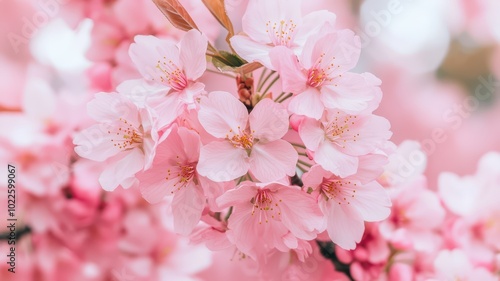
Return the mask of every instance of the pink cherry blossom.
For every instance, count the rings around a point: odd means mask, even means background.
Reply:
[[[308,150],[314,151],[314,160],[325,169],[341,177],[345,177],[356,173],[359,161],[358,156],[369,154],[384,146],[392,134],[389,130],[390,124],[385,118],[374,115],[350,115],[343,112],[330,110],[323,115],[322,119],[318,121],[308,118],[303,121],[299,127],[299,134]]]
[[[391,198],[393,203],[391,215],[387,220],[380,223],[380,231],[385,238],[398,248],[401,247],[405,248],[410,247],[416,251],[422,251],[431,252],[440,246],[441,240],[439,238],[437,230],[442,226],[445,216],[445,211],[441,205],[439,198],[435,193],[427,189],[427,184],[425,178],[420,177],[403,186],[390,189]],[[423,204],[427,208],[420,208]]]
[[[339,177],[325,170],[318,165],[311,167],[310,171],[303,175],[304,187],[319,191],[318,203],[325,217],[329,236],[334,243],[345,249],[354,249],[360,241],[364,231],[364,222],[367,221],[371,222],[385,220],[390,214],[391,201],[387,194],[381,185],[374,181],[364,184],[357,180],[355,175],[350,177],[344,178]]]
[[[300,6],[301,1],[297,0],[277,0],[273,1],[261,0],[254,0],[249,2],[242,19],[242,28],[245,35],[236,35],[231,38],[231,45],[239,55],[248,61],[258,61],[268,68],[273,69],[273,66],[270,60],[269,53],[275,46],[285,46],[297,52],[301,50],[309,36],[320,31],[322,27],[333,27],[336,18],[335,14],[324,10],[313,12],[302,18]]]
[[[200,174],[214,181],[226,181],[238,178],[250,171],[257,179],[263,182],[275,181],[295,174],[295,167],[298,157],[297,153],[291,144],[281,139],[288,130],[288,114],[282,106],[269,99],[262,99],[248,115],[246,107],[231,94],[224,92],[211,92],[208,97],[202,99],[199,112],[199,121],[208,133],[219,139],[206,145],[201,148],[199,163],[197,169]]]
[[[140,185],[140,189],[143,196],[149,203],[159,203],[166,195],[174,195],[172,204],[172,208],[174,219],[174,227],[177,232],[186,235],[190,233],[199,221],[203,210],[205,206],[205,197],[200,180],[196,172],[196,168],[199,156],[200,142],[199,136],[194,132],[182,127],[178,128],[174,127],[172,131],[165,140],[158,145],[156,155],[151,168],[137,175]]]
[[[260,258],[270,250],[275,249],[282,251],[287,251],[298,247],[298,239],[309,240],[314,239],[322,227],[322,215],[312,196],[302,191],[297,187],[283,185],[278,183],[264,184],[257,184],[249,182],[244,182],[238,188],[228,191],[217,199],[217,203],[222,207],[234,206],[233,212],[228,221],[228,228],[227,233],[229,240],[237,246],[240,251],[254,258]]]
[[[133,92],[137,95],[149,96],[149,103],[158,113],[159,117],[158,126],[162,128],[172,123],[185,109],[195,107],[195,101],[204,90],[204,84],[195,81],[205,72],[206,62],[205,54],[207,47],[207,39],[198,30],[190,30],[184,36],[178,46],[173,42],[165,39],[159,39],[153,36],[135,36],[135,43],[130,46],[130,57],[143,77],[149,82],[147,86],[139,80],[128,81],[126,85],[121,87],[124,91]]]
[[[158,138],[157,131],[153,129],[152,117],[149,111],[145,109],[140,109],[128,99],[117,93],[99,93],[88,104],[88,113],[95,121],[101,122],[81,131],[75,136],[73,142],[76,146],[75,151],[82,157],[97,161],[108,161],[106,166],[99,179],[100,183],[105,190],[114,190],[119,184],[127,188],[135,182],[134,175],[141,170],[150,166],[154,153],[154,147]]]
[[[360,46],[359,38],[350,30],[341,30],[334,32],[313,36],[307,41],[299,58],[289,49],[281,46],[274,48],[270,54],[273,65],[280,75],[284,91],[296,94],[289,104],[289,110],[294,113],[317,119],[321,117],[324,108],[339,109],[348,113],[371,112],[377,107],[381,99],[380,80],[368,73],[360,74],[347,72],[356,65],[359,58]]]

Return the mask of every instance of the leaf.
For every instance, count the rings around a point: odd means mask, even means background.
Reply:
[[[232,37],[234,34],[234,30],[232,24],[232,23],[227,15],[225,8],[224,0],[202,0],[202,1],[212,14],[225,29],[229,31],[228,37]]]
[[[195,23],[188,13],[184,8],[179,2],[178,0],[153,0],[153,1],[159,9],[175,27],[182,30],[187,31],[191,29],[199,29]]]
[[[212,58],[212,62],[215,67],[221,71],[226,72],[232,72],[237,73],[243,75],[251,72],[263,66],[260,63],[256,62],[248,63],[244,61],[241,61],[241,62],[237,64],[233,64],[234,61],[228,61],[228,59],[231,60],[235,58],[239,60],[241,60],[240,58],[235,56],[235,55],[230,54],[235,57],[230,59],[226,57],[214,56]]]

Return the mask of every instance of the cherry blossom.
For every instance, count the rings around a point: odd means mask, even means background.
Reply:
[[[295,175],[295,165],[298,157],[297,153],[289,143],[281,139],[288,129],[288,115],[285,109],[278,104],[269,99],[262,99],[249,115],[245,106],[229,93],[223,92],[211,92],[209,96],[201,100],[199,115],[199,121],[208,133],[219,139],[201,147],[199,163],[197,169],[200,174],[214,181],[226,181],[238,178],[250,171],[259,181],[268,182],[281,179],[287,175],[291,176]]]

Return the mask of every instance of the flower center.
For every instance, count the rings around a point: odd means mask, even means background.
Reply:
[[[234,134],[232,128],[226,136],[226,139],[230,141],[231,144],[235,147],[242,148],[248,151],[253,147],[254,142],[254,138],[252,134],[251,133],[244,130],[242,131],[240,127],[238,127],[239,131],[239,134]],[[232,136],[229,135],[232,134]]]
[[[162,83],[166,83],[171,86],[174,90],[178,91],[182,91],[187,87],[188,83],[187,78],[184,73],[177,65],[172,62],[172,60],[166,61],[166,57],[164,57],[164,61],[158,60],[156,67],[165,74],[159,77]]]
[[[356,123],[352,120],[357,118],[357,116],[349,115],[338,116],[342,113],[337,112],[337,116],[335,116],[333,120],[324,127],[325,137],[331,142],[335,143],[344,149],[349,136],[349,139],[356,142],[360,135],[359,133],[354,134],[350,134],[350,127]]]
[[[294,37],[296,33],[296,28],[297,26],[292,19],[288,20],[289,21],[282,20],[278,22],[274,22],[268,21],[266,24],[266,31],[272,43],[276,46],[280,45],[284,46],[291,47]]]
[[[333,200],[339,204],[339,205],[344,204],[350,204],[350,200],[355,197],[356,190],[357,184],[347,180],[335,179],[324,179],[321,185],[321,192],[326,196],[328,200]]]
[[[311,69],[308,71],[308,75],[307,84],[312,87],[320,87],[325,81],[325,80],[329,79],[327,75],[323,69],[321,69],[313,68],[315,69]]]
[[[282,199],[275,203],[273,203],[273,199],[271,194],[269,190],[265,189],[263,190],[259,190],[256,196],[252,200],[253,205],[252,212],[252,217],[257,211],[259,214],[259,224],[262,224],[263,219],[267,223],[269,222],[269,218],[274,219],[281,216],[281,212],[279,206],[279,202],[282,202]]]
[[[319,87],[326,83],[333,82],[333,72],[335,69],[333,61],[335,60],[335,56],[329,61],[324,61],[325,53],[322,53],[318,59],[317,59],[312,68],[308,70],[307,76],[308,76],[307,84],[312,87]]]
[[[111,139],[111,141],[115,147],[117,147],[122,150],[127,150],[138,146],[143,143],[143,134],[125,119],[119,118],[120,123],[122,124],[113,130],[108,130],[108,134],[112,135],[116,135],[116,138]]]
[[[179,162],[177,162],[177,166],[167,170],[167,175],[164,179],[168,181],[171,180],[175,180],[173,186],[178,190],[188,185],[193,179],[195,175],[196,167],[196,163],[191,163],[187,164]],[[170,192],[173,194],[175,190]],[[176,158],[179,159],[179,156]]]

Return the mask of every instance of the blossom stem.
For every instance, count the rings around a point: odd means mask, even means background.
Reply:
[[[290,144],[296,147],[302,148],[305,149],[307,148],[303,145],[295,143],[291,143],[290,141]]]
[[[300,164],[309,168],[311,168],[311,165],[299,159],[298,162]]]
[[[260,92],[262,88],[268,80],[269,80],[272,75],[276,73],[275,71],[271,71],[269,75],[267,75],[265,79],[263,81],[259,81],[259,85],[257,89],[258,92]]]
[[[289,94],[282,98],[282,99],[276,102],[280,103],[293,96],[293,93],[289,93]]]
[[[280,77],[279,78],[279,74],[275,79],[274,77],[274,81],[273,79],[262,93],[264,94],[268,92],[271,87],[275,84]]]
[[[278,100],[286,93],[284,92],[283,92],[273,101],[278,102]]]
[[[233,206],[231,206],[228,211],[228,212],[225,217],[224,219],[227,223],[227,221],[231,215],[233,210]]]
[[[257,84],[257,89],[259,89],[259,91],[262,86],[263,79],[267,71],[267,67],[266,69],[265,67],[261,74],[258,81],[259,81],[258,86]]]
[[[307,157],[309,156],[305,153],[298,152],[300,153],[297,154],[303,156]]]
[[[246,175],[244,175],[240,177],[236,185],[239,185],[246,177]]]
[[[298,164],[296,166],[300,171],[301,169],[302,173],[306,173],[307,171],[307,170]]]

